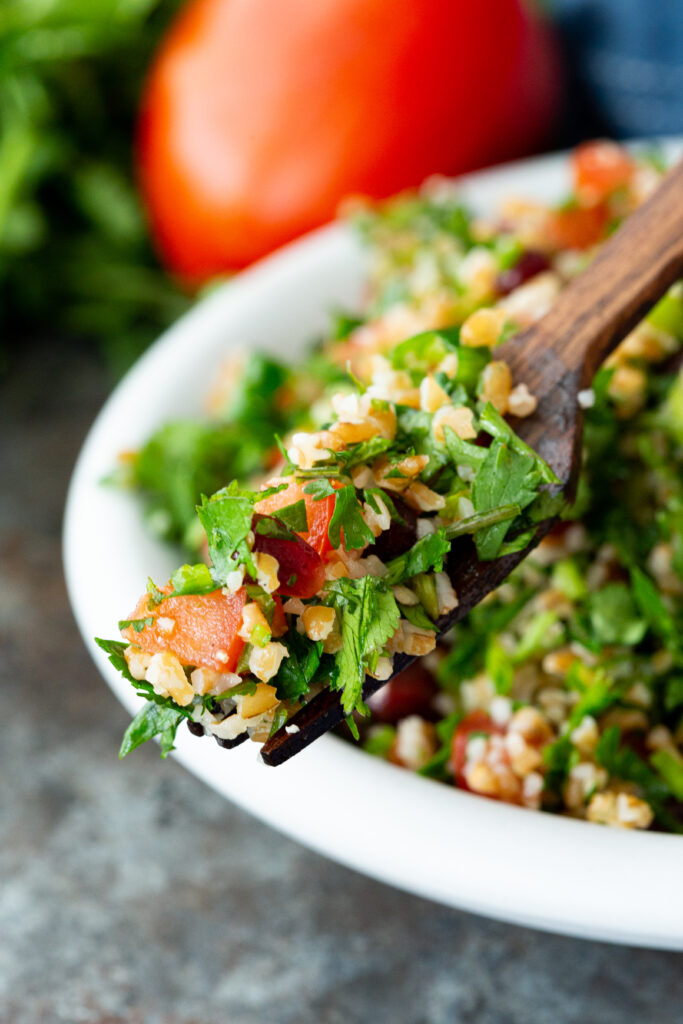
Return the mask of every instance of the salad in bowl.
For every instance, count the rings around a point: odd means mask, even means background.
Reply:
[[[119,625],[122,639],[97,641],[145,702],[123,737],[122,755],[155,736],[168,754],[182,725],[229,748],[288,728],[298,708],[325,687],[338,692],[346,717],[345,731],[370,754],[451,786],[500,801],[624,828],[682,831],[683,808],[683,378],[675,363],[683,337],[683,295],[678,284],[618,347],[580,398],[585,421],[582,471],[576,495],[558,494],[552,469],[518,437],[514,425],[536,410],[536,398],[495,353],[500,343],[544,316],[565,284],[587,265],[603,239],[656,187],[664,168],[655,152],[635,156],[610,143],[581,146],[572,157],[573,191],[561,205],[512,199],[486,218],[469,213],[453,184],[442,179],[378,205],[350,203],[348,214],[367,247],[369,262],[362,307],[333,313],[328,331],[297,364],[257,352],[229,361],[212,384],[205,421],[169,420],[137,451],[122,455],[116,479],[141,493],[150,530],[184,547],[187,559],[168,579],[154,580]],[[467,544],[486,562],[527,548],[538,524],[552,516],[560,521],[507,580],[443,638],[435,623],[459,604],[446,565]],[[365,676],[391,681],[367,702],[362,698]],[[397,654],[421,658],[403,674],[390,679]]]

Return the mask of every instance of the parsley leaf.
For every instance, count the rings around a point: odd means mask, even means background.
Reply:
[[[456,466],[463,465],[478,471],[486,459],[488,453],[487,449],[460,438],[451,427],[445,425],[444,430],[444,435],[450,457]]]
[[[268,737],[272,737],[283,726],[287,723],[289,716],[288,709],[282,704],[276,707]]]
[[[304,499],[300,499],[290,505],[284,506],[273,513],[274,517],[284,524],[291,530],[295,532],[306,532],[308,529],[308,520],[306,506]]]
[[[651,755],[650,762],[669,790],[677,800],[683,801],[683,762],[670,751],[665,749],[660,749]]]
[[[278,518],[273,516],[260,514],[253,525],[254,533],[263,536],[287,540],[297,540],[296,535],[293,529],[291,528]]]
[[[364,711],[365,707],[362,701],[362,687],[367,669],[376,663],[377,657],[398,627],[400,614],[395,598],[384,582],[378,578],[367,576],[357,580],[340,580],[331,585],[330,592],[337,606],[342,612],[342,647],[335,657],[336,673],[330,684],[333,689],[342,691],[341,701],[344,712],[348,716],[355,710]]]
[[[377,487],[363,489],[363,493],[364,499],[373,511],[380,515],[380,507],[377,501],[379,497],[391,516],[391,520],[405,526],[405,520],[398,512],[394,503],[387,491]]]
[[[543,459],[534,452],[525,442],[521,440],[489,401],[480,414],[480,427],[490,434],[494,439],[506,444],[516,453],[531,458],[537,466],[541,481],[546,483],[559,484],[560,482],[556,475]]]
[[[332,340],[342,340],[348,337],[355,329],[363,324],[363,319],[356,315],[340,309],[330,312],[330,322],[329,333]]]
[[[334,549],[340,546],[342,528],[344,533],[344,544],[347,550],[352,549],[359,549],[374,542],[374,535],[363,519],[361,508],[355,489],[352,485],[346,485],[335,492],[336,496],[334,511],[328,527],[328,536]]]
[[[366,653],[379,654],[398,627],[400,619],[400,614],[396,600],[390,589],[384,589],[384,584],[374,584],[374,603],[371,599],[370,604],[374,604],[374,609],[367,626],[364,644]],[[372,576],[367,579],[374,579]]]
[[[165,759],[174,748],[174,741],[178,727],[186,715],[176,707],[166,705],[160,706],[154,703],[146,703],[140,710],[125,731],[119,752],[119,758],[122,758],[144,743],[156,736],[160,735],[161,756]]]
[[[638,609],[647,622],[652,631],[669,645],[677,647],[679,643],[676,625],[653,581],[641,569],[634,567],[631,571],[632,594]]]
[[[514,663],[512,658],[502,645],[498,637],[494,635],[487,641],[485,657],[485,668],[487,674],[493,682],[498,694],[507,694],[511,692],[514,675]]]
[[[140,682],[131,675],[123,652],[128,648],[129,644],[119,640],[113,641],[100,638],[95,638],[95,642],[108,656],[110,662],[121,674],[125,678],[137,688]]]
[[[631,646],[638,644],[643,638],[647,629],[647,623],[639,614],[628,587],[622,582],[611,582],[589,596],[588,607],[591,625],[596,639],[604,644],[623,644]]]
[[[150,684],[144,681],[135,679],[131,674],[123,653],[129,645],[125,642],[95,638],[95,642],[108,656],[111,663],[135,688],[139,696],[147,701],[130,724],[124,735],[119,755],[123,757],[131,751],[156,735],[160,735],[162,757],[166,757],[173,748],[173,743],[178,726],[182,718],[191,718],[191,709],[178,706],[170,698],[157,695]]]
[[[455,338],[447,331],[426,331],[409,338],[395,347],[391,354],[392,368],[397,369],[404,369],[425,370],[439,364],[447,353],[457,351],[456,339],[459,334],[459,328],[455,329]]]
[[[211,575],[209,568],[203,562],[195,565],[184,564],[171,575],[171,582],[173,589],[171,596],[196,595],[210,593],[216,589],[216,584]]]
[[[164,593],[152,580],[148,578],[148,607],[152,609],[157,607],[164,601],[171,597],[206,594],[215,591],[218,585],[213,578],[207,565],[203,563],[193,565],[185,564],[175,570],[170,579],[172,590],[168,593]],[[119,628],[124,628],[121,623],[119,623]],[[153,620],[145,623],[151,625]],[[136,631],[141,631],[136,626]]]
[[[350,446],[346,449],[335,453],[337,460],[346,472],[358,465],[369,463],[389,450],[394,444],[393,440],[377,436]]]
[[[543,748],[543,760],[548,769],[546,776],[545,789],[559,794],[569,769],[578,761],[580,756],[570,738],[571,731],[577,727],[586,715],[597,717],[620,698],[624,685],[618,685],[605,673],[599,670],[593,673],[587,670],[579,663],[575,663],[569,671],[565,681],[565,687],[569,690],[583,690],[582,695],[570,714],[566,732],[555,741]]]
[[[461,712],[452,712],[435,725],[435,731],[440,742],[440,746],[436,753],[418,770],[418,774],[426,777],[445,781],[452,780],[452,774],[450,770],[453,736],[457,727],[463,716]]]
[[[402,450],[412,447],[417,455],[428,455],[429,462],[420,475],[421,479],[427,483],[442,469],[450,463],[450,456],[445,443],[436,440],[432,428],[433,415],[425,411],[405,407],[401,407],[398,416],[398,429],[397,440]]]
[[[133,484],[144,493],[147,504],[147,521],[153,531],[168,540],[185,541],[196,519],[196,505],[202,493],[213,493],[225,480],[237,475],[248,476],[263,466],[263,443],[233,424],[203,424],[184,420],[165,424],[147,442],[136,455],[132,468]]]
[[[252,576],[257,577],[247,540],[252,528],[254,498],[251,492],[240,491],[234,482],[209,498],[203,497],[201,506],[196,510],[206,533],[214,577],[222,583],[226,582],[228,574],[236,569],[239,564],[244,563]]]
[[[151,608],[157,607],[164,599],[166,595],[163,592],[154,582],[150,577],[148,577],[147,584],[147,593],[149,594],[148,603],[148,607]]]
[[[560,621],[556,612],[550,609],[545,609],[534,614],[525,626],[513,655],[515,664],[520,665],[530,658],[536,656],[556,643],[557,639],[556,629]]]
[[[145,627],[153,625],[154,621],[154,616],[144,618],[127,620],[120,620],[118,623],[118,629],[121,631],[132,627],[136,633],[140,633]]]
[[[388,585],[395,585],[422,573],[432,571],[442,571],[444,559],[450,550],[451,544],[447,537],[444,527],[420,539],[405,553],[393,559],[387,563],[388,573],[383,579]]]
[[[539,492],[541,477],[536,456],[523,454],[506,444],[494,440],[474,480],[471,493],[475,512],[483,512],[505,504],[515,504],[523,509],[535,499]],[[513,520],[504,520],[475,533],[475,542],[478,555],[481,560],[495,559]]]
[[[257,681],[252,678],[247,678],[225,691],[216,696],[212,696],[208,699],[212,701],[217,701],[226,700],[239,695],[251,696],[255,694],[257,689]]]
[[[304,488],[304,493],[311,495],[317,501],[335,494],[336,492],[327,478],[318,478],[310,481]]]
[[[605,730],[597,744],[595,755],[597,763],[606,769],[610,775],[627,782],[631,782],[638,786],[644,799],[649,803],[660,822],[672,831],[681,832],[681,826],[671,814],[667,812],[664,805],[670,794],[670,787],[668,782],[659,777],[631,748],[621,745],[621,729],[617,726],[611,726]]]
[[[388,756],[394,744],[396,737],[396,731],[395,727],[387,724],[383,724],[378,726],[374,726],[371,732],[363,742],[363,750],[371,755],[384,758]]]
[[[293,700],[309,692],[311,683],[321,662],[322,652],[322,642],[313,642],[293,629],[288,635],[285,641],[290,656],[283,659],[277,674],[271,683],[276,687],[277,696],[280,701]]]
[[[683,706],[683,677],[679,676],[675,676],[668,680],[665,687],[664,698],[664,706],[667,711],[673,711],[682,706]]]

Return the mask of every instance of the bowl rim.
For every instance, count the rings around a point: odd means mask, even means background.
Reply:
[[[680,892],[681,837],[659,833],[620,831],[489,801],[427,780],[374,758],[335,737],[327,736],[277,771],[263,767],[249,743],[229,753],[180,731],[174,757],[203,781],[262,820],[318,852],[377,879],[441,903],[515,923],[571,935],[660,948],[683,949],[683,896]],[[66,581],[73,612],[87,648],[112,691],[131,712],[139,708],[138,698],[93,642],[101,568],[115,570],[114,557],[125,559],[127,542],[145,543],[159,566],[174,560],[170,551],[151,538],[141,542],[132,524],[137,513],[127,495],[103,491],[100,484],[118,437],[143,437],[148,428],[140,424],[140,399],[152,386],[158,423],[162,408],[165,384],[178,388],[192,352],[192,371],[198,380],[232,321],[257,319],[272,302],[285,302],[290,292],[305,303],[307,289],[323,315],[319,292],[326,274],[338,277],[350,291],[359,286],[362,260],[348,229],[337,223],[323,227],[274,253],[209,294],[158,339],[115,388],[95,420],[78,457],[68,491],[64,521],[63,550]],[[553,193],[565,167],[566,154],[552,154],[467,175],[458,181],[468,199],[481,206],[523,181],[544,181]],[[680,153],[681,140],[659,140],[667,151]],[[122,523],[122,535],[106,533],[107,525]],[[292,791],[307,792],[306,801],[291,800]]]

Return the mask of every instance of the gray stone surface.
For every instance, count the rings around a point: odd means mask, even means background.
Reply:
[[[682,1020],[683,977],[681,956],[549,936],[451,911],[383,886],[330,863],[273,832],[219,798],[173,763],[162,763],[152,746],[119,764],[115,753],[127,716],[99,678],[79,640],[67,603],[60,561],[60,529],[65,487],[77,449],[106,390],[105,376],[91,355],[30,348],[0,383],[0,671],[3,715],[0,724],[0,1023],[7,1024],[279,1024],[369,1022],[380,1024],[622,1024],[627,1021],[667,1024]]]

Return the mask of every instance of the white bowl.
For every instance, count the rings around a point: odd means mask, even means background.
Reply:
[[[276,828],[328,856],[376,878],[437,901],[504,920],[568,934],[671,949],[683,949],[683,839],[670,835],[619,831],[492,802],[421,778],[369,756],[356,747],[329,735],[277,770],[263,766],[252,743],[229,752],[180,728],[175,757],[210,786]],[[93,636],[115,637],[117,620],[131,611],[149,576],[162,581],[177,563],[178,556],[146,533],[135,498],[99,484],[122,450],[135,448],[164,420],[198,413],[213,374],[227,353],[247,344],[294,358],[323,326],[330,306],[355,307],[363,278],[363,257],[346,227],[333,224],[284,249],[211,294],[164,335],[122,380],[97,418],[80,455],[70,487],[65,518],[64,553],[68,588],[80,630],[102,675],[125,706],[135,713],[139,700],[93,643]],[[511,193],[552,200],[564,196],[568,187],[566,158],[553,156],[499,168],[463,179],[463,194],[476,208],[486,210]],[[672,155],[680,146],[669,143]]]

